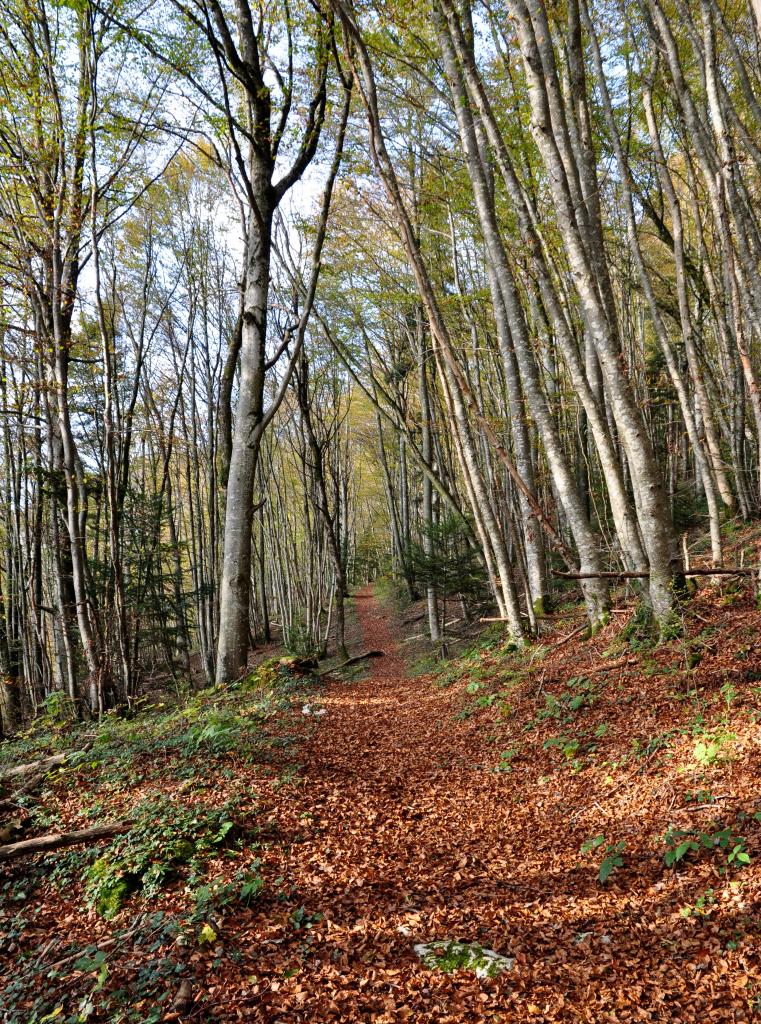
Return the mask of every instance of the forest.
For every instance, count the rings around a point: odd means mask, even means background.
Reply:
[[[761,1014],[761,736],[761,69],[761,0],[10,0],[0,13],[0,1020],[13,1024],[243,1020],[266,1022],[750,1021]]]

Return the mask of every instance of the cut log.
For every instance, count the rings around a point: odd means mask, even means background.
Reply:
[[[132,821],[122,820],[103,824],[86,829],[67,833],[53,833],[5,845],[0,847],[0,863],[12,861],[28,854],[53,851],[62,848],[82,844],[87,844],[125,833],[132,827]]]

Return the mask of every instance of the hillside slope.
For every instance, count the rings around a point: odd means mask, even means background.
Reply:
[[[116,817],[135,820],[134,830],[103,845],[17,861],[0,871],[1,1018],[11,1024],[63,1021],[415,1021],[750,1021],[761,1014],[761,799],[760,794],[761,644],[751,590],[728,583],[704,586],[686,614],[683,637],[654,647],[631,607],[589,642],[563,620],[541,646],[514,653],[492,632],[433,673],[414,677],[400,657],[401,622],[367,590],[356,601],[365,645],[384,650],[365,678],[320,684],[275,661],[229,691],[104,727],[92,749],[50,775],[36,811],[38,832]],[[413,946],[436,940],[458,940],[494,950],[514,960],[510,969],[493,978],[422,964]],[[7,745],[5,756],[29,755]]]

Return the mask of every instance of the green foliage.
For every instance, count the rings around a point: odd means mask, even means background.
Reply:
[[[208,881],[191,892],[194,904],[190,919],[191,923],[196,926],[202,923],[211,915],[238,905],[248,906],[260,895],[264,887],[264,882],[259,872],[261,861],[257,858],[245,869],[238,870],[231,879],[215,878]]]
[[[449,516],[432,525],[427,531],[424,542],[411,544],[407,559],[414,580],[421,586],[433,586],[439,594],[459,596],[470,602],[476,602],[487,598],[489,593],[482,561],[477,550],[470,542],[462,518],[455,516]]]
[[[309,913],[304,906],[300,906],[289,915],[289,921],[291,925],[296,931],[308,929],[323,919],[324,915],[319,912]]]
[[[727,759],[726,749],[736,740],[736,734],[720,727],[696,742],[693,749],[693,755],[696,761],[701,767],[708,768]]]
[[[685,918],[692,917],[704,917],[711,913],[711,909],[716,903],[714,890],[708,887],[705,892],[696,899],[694,905],[686,905],[680,909],[680,915]]]
[[[625,841],[619,841],[614,844],[606,843],[606,837],[603,833],[583,842],[580,848],[580,852],[585,855],[598,850],[604,846],[603,857],[598,869],[598,880],[601,884],[605,884],[613,871],[624,866],[623,854],[626,846]]]
[[[594,684],[584,677],[573,677],[567,681],[565,690],[557,695],[549,693],[545,695],[545,706],[537,711],[536,721],[554,720],[563,723],[571,722],[578,711],[592,706],[598,698],[599,694]]]
[[[622,855],[625,849],[625,841],[620,841],[615,844],[606,846],[605,855],[600,865],[598,875],[598,879],[601,884],[605,883],[613,870],[622,867],[624,863]]]
[[[645,651],[651,649],[657,642],[659,635],[658,627],[651,608],[645,602],[640,602],[636,607],[634,613],[622,630],[619,636],[620,640],[625,643],[634,651]]]
[[[496,772],[507,773],[511,772],[513,769],[512,762],[520,755],[520,749],[516,747],[513,747],[501,752],[499,762],[495,769]]]
[[[283,643],[286,650],[291,654],[300,658],[309,658],[316,657],[318,653],[318,645],[312,632],[301,619],[297,619],[288,627],[284,629]]]
[[[45,698],[43,714],[35,724],[38,729],[52,728],[73,722],[76,717],[74,704],[68,694],[63,691],[54,691]]]
[[[635,757],[642,758],[648,757],[660,750],[666,749],[674,736],[678,734],[678,730],[668,730],[647,738],[633,737],[630,742],[632,753]]]
[[[134,827],[125,835],[114,840],[102,855],[88,870],[85,876],[85,897],[89,905],[105,918],[113,918],[130,895],[139,890],[144,897],[155,896],[164,884],[185,865],[190,865],[195,872],[199,871],[204,860],[220,851],[234,834],[235,824],[230,815],[232,805],[226,804],[219,808],[189,807],[177,804],[164,797],[142,802],[137,808]]]
[[[688,483],[677,486],[672,497],[672,512],[676,533],[681,534],[691,529],[703,526],[708,517],[708,511],[706,501],[702,491],[696,492],[695,488]]]
[[[146,707],[133,719],[114,713],[107,714],[99,730],[93,750],[86,755],[86,761],[93,766],[100,765],[111,780],[133,781],[133,760],[141,754],[179,754],[186,766],[195,756],[220,757],[230,752],[251,753],[273,742],[266,736],[265,723],[269,718],[288,709],[296,697],[310,691],[314,684],[308,677],[292,674],[287,661],[272,659],[262,663],[256,670],[226,686],[202,691],[186,698],[179,706],[168,709],[162,704]]]
[[[408,588],[405,580],[389,574],[385,574],[378,577],[374,582],[374,592],[379,601],[386,606],[400,610],[407,606],[410,602]]]
[[[52,967],[34,957],[26,964],[19,963],[14,975],[3,988],[1,1000],[3,1024],[41,1024],[45,1021],[61,1024],[81,1024],[91,1018],[111,1024],[157,1024],[169,1012],[166,1004],[176,992],[177,978],[188,969],[167,954],[167,947],[178,937],[179,929],[173,919],[160,911],[143,917],[138,925],[132,924],[129,930],[130,943],[140,946],[147,953],[135,967],[127,987],[114,987],[114,971],[111,964],[119,954],[121,931],[114,931],[115,950],[105,951],[94,945],[79,948],[70,946],[66,956]]]
[[[687,830],[674,828],[669,828],[660,841],[667,846],[663,857],[665,866],[671,868],[684,861],[694,854],[699,854],[701,850],[722,850],[726,855],[727,864],[739,867],[749,864],[751,859],[746,849],[746,839],[742,836],[735,834],[732,827],[723,827],[708,831],[702,831],[696,828]]]

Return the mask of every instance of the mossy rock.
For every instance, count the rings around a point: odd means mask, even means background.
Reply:
[[[485,948],[476,943],[468,943],[455,940],[438,940],[430,943],[416,944],[414,948],[415,952],[425,967],[448,974],[461,970],[471,970],[480,978],[492,978],[514,967],[514,959],[500,954],[493,950]]]

